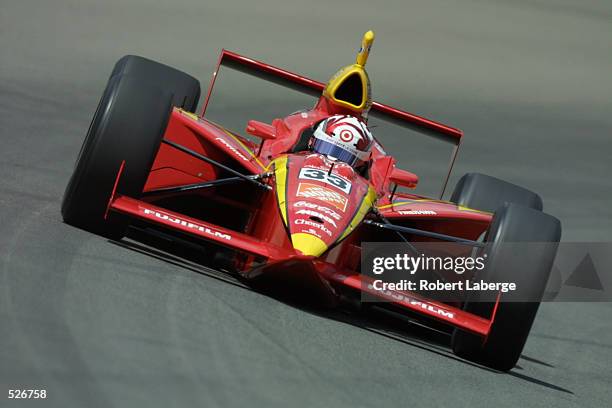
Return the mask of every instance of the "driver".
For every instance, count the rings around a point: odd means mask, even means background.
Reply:
[[[346,163],[354,168],[360,167],[369,161],[372,147],[374,139],[364,122],[356,117],[348,115],[334,115],[320,122],[315,128],[310,144],[310,150],[319,154],[327,156],[328,158]]]

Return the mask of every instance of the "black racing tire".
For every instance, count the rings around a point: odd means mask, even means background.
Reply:
[[[496,211],[485,238],[487,244],[483,251],[487,256],[486,267],[474,275],[473,280],[492,282],[515,282],[517,286],[516,291],[502,293],[490,332],[486,339],[455,328],[451,342],[454,353],[461,357],[500,371],[507,371],[513,368],[520,357],[541,301],[553,264],[561,234],[561,224],[557,218],[534,209],[507,203]],[[464,310],[487,319],[491,318],[497,294],[485,294],[477,292],[470,292],[463,306]]]
[[[520,205],[542,211],[543,205],[541,197],[536,193],[524,188],[508,182],[486,175],[478,173],[467,173],[460,179],[455,188],[451,197],[450,201],[460,206],[493,213],[506,202]]]
[[[136,76],[144,81],[148,81],[151,85],[159,87],[172,93],[173,94],[172,105],[179,107],[190,112],[195,112],[198,103],[201,90],[199,81],[188,74],[174,68],[148,59],[143,57],[132,55],[126,55],[116,63],[110,76],[109,81],[115,76],[126,75]]]
[[[126,161],[115,193],[138,198],[143,189],[166,128],[172,108],[172,93],[154,86],[150,82],[128,74],[112,76],[105,90],[96,111],[76,162],[74,171],[65,190],[61,210],[64,221],[69,224],[114,239],[120,239],[124,234],[128,224],[128,218],[112,213],[107,218],[107,209],[121,164]]]

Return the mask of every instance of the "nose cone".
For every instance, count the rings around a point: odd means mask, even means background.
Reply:
[[[275,190],[280,213],[294,249],[304,255],[318,257],[324,254],[330,246],[348,236],[360,223],[373,204],[375,197],[375,193],[366,180],[358,176],[350,166],[332,161],[321,155],[315,154],[298,154],[280,157],[273,161],[276,186]]]

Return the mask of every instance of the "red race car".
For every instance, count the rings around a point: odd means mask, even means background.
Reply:
[[[452,337],[452,349],[457,355],[499,370],[510,370],[519,358],[537,311],[553,263],[561,233],[559,220],[542,212],[542,199],[531,191],[483,174],[469,173],[460,179],[449,201],[441,201],[462,137],[462,131],[371,100],[370,81],[364,68],[375,36],[371,31],[365,34],[355,63],[345,67],[324,84],[223,49],[199,115],[194,113],[200,97],[200,82],[185,73],[141,57],[127,55],[117,62],[92,120],[63,199],[62,214],[66,223],[114,239],[121,239],[130,224],[139,223],[183,239],[195,240],[212,248],[216,259],[222,259],[226,268],[249,282],[273,282],[288,291],[296,289],[324,305],[362,304],[367,294],[377,307],[389,308],[445,328]],[[398,242],[414,250],[414,243],[455,243],[486,256],[486,267],[469,276],[470,281],[514,282],[518,288],[512,293],[497,291],[492,299],[481,297],[478,291],[469,292],[463,299],[450,301],[427,297],[417,291],[377,287],[373,274],[362,271],[362,248],[366,242]],[[244,136],[210,120],[206,115],[217,74],[222,66],[271,81],[315,97],[315,106],[266,123],[249,119]],[[367,126],[371,115],[451,144],[451,159],[440,196],[434,199],[411,193],[420,181],[417,175],[399,168]],[[549,245],[535,245],[529,257],[509,256],[503,243],[535,242]]]

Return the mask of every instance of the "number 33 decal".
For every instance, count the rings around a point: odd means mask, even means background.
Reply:
[[[300,171],[299,178],[304,179],[315,180],[323,182],[339,189],[347,194],[350,192],[351,187],[351,183],[343,178],[335,175],[330,174],[326,171],[317,169],[309,168],[302,168]]]

